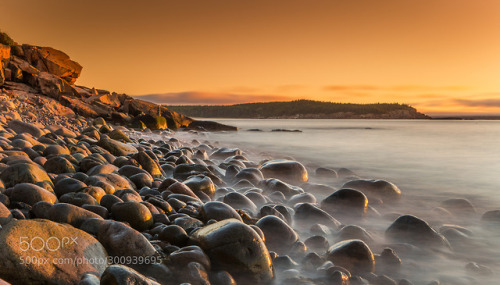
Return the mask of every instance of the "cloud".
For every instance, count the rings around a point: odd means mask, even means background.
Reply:
[[[459,104],[464,106],[475,107],[495,107],[499,108],[500,106],[500,99],[496,98],[490,98],[486,99],[477,99],[473,100],[469,99],[454,99],[455,102]]]
[[[209,92],[204,92],[188,91],[186,92],[177,92],[158,94],[136,95],[135,98],[153,102],[155,103],[173,105],[218,105],[235,104],[253,102],[286,101],[296,99],[291,97],[279,95],[255,94],[250,95],[246,94],[221,93]]]
[[[359,91],[382,92],[411,92],[434,91],[463,91],[469,89],[468,87],[464,86],[432,86],[410,85],[382,86],[373,85],[328,85],[323,87],[323,90],[327,91],[346,92]]]

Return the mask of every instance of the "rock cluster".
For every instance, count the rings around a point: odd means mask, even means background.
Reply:
[[[59,127],[43,127],[19,120],[0,121],[0,234],[1,278],[14,284],[47,283],[70,284],[169,284],[191,283],[202,284],[263,284],[276,280],[280,282],[327,284],[398,284],[408,284],[402,271],[402,262],[411,257],[411,251],[431,256],[440,251],[455,252],[470,244],[472,232],[460,227],[450,225],[435,229],[425,221],[412,215],[395,216],[393,223],[385,229],[385,239],[378,239],[384,232],[372,233],[370,223],[381,215],[375,208],[397,207],[402,194],[398,187],[388,181],[355,179],[345,184],[336,174],[325,178],[324,171],[310,177],[308,170],[299,161],[287,160],[251,161],[241,149],[217,148],[206,142],[180,142],[168,132],[157,134],[129,130],[121,126],[113,126],[100,118],[84,121],[85,125],[73,131]],[[491,276],[492,270],[482,264],[467,261],[467,272],[476,276]],[[457,212],[458,206],[471,208],[470,202],[463,200],[443,201],[444,206]],[[62,246],[63,238],[78,238],[78,245],[53,252],[54,247]],[[310,178],[335,181],[342,189],[311,182]],[[491,224],[496,215],[488,213],[483,219]],[[73,260],[79,263],[58,263]],[[29,260],[29,264],[16,262]]]

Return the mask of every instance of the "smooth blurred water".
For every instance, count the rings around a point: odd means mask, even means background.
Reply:
[[[466,197],[484,201],[499,206],[500,195],[496,194],[500,191],[500,121],[459,121],[437,120],[335,120],[235,119],[218,119],[214,121],[239,127],[239,132],[207,133],[205,138],[210,141],[218,141],[223,145],[235,146],[257,153],[267,153],[276,156],[290,156],[304,163],[311,169],[319,166],[337,168],[346,167],[367,178],[387,179],[394,182],[406,193],[418,195],[435,195],[440,194]],[[271,132],[272,129],[298,129],[303,132]],[[261,129],[263,132],[247,131],[254,128]]]

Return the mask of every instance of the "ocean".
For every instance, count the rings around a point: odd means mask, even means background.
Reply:
[[[383,179],[391,181],[400,187],[403,194],[451,197],[465,197],[484,204],[485,208],[495,207],[500,208],[500,197],[497,193],[500,189],[500,121],[458,120],[336,120],[238,119],[214,119],[218,122],[239,127],[239,132],[204,133],[202,137],[213,143],[219,141],[220,145],[237,147],[257,155],[277,157],[291,157],[303,163],[312,171],[317,167],[348,168],[364,178]],[[301,132],[272,132],[273,129],[301,130]],[[262,131],[248,131],[255,128]]]

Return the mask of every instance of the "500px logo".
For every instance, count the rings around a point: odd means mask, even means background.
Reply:
[[[56,251],[62,248],[78,245],[77,241],[77,237],[63,237],[61,238],[53,236],[46,239],[37,236],[35,237],[21,237],[19,242],[21,251],[29,251],[27,250],[40,251],[45,250],[52,251]]]

